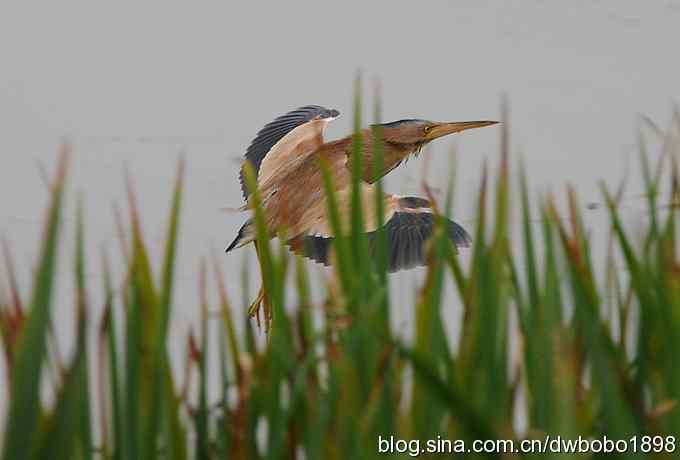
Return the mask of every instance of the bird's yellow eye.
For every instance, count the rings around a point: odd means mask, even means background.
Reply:
[[[423,129],[424,133],[427,134],[431,131],[432,127],[430,126],[425,126]]]

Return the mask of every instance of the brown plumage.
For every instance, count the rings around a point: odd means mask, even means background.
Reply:
[[[279,117],[260,131],[246,154],[246,161],[250,161],[256,174],[259,197],[262,203],[267,229],[272,237],[283,230],[287,236],[290,249],[327,265],[330,260],[329,247],[334,235],[330,226],[320,167],[322,161],[331,172],[341,219],[347,225],[350,217],[352,136],[329,142],[323,141],[323,130],[338,115],[337,111],[317,106],[306,106]],[[370,237],[377,228],[373,183],[395,168],[411,155],[418,153],[425,144],[439,137],[468,129],[496,124],[492,121],[441,123],[412,119],[382,124],[383,152],[383,170],[376,173],[374,169],[372,128],[362,130],[362,179],[361,183],[365,228]],[[425,259],[422,247],[431,234],[433,223],[432,211],[428,202],[421,198],[384,194],[384,206],[390,263],[388,268],[392,271],[423,264]],[[254,241],[254,226],[250,220],[243,227],[227,251]],[[449,235],[456,246],[468,246],[470,236],[457,224],[449,220]],[[252,200],[244,183],[242,170],[242,187],[247,201],[244,209],[252,207]]]

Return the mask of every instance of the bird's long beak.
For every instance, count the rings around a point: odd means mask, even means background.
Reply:
[[[470,129],[483,127],[493,125],[499,123],[496,121],[467,121],[463,122],[454,122],[440,123],[433,126],[428,134],[428,136],[431,140],[450,134],[459,132]]]

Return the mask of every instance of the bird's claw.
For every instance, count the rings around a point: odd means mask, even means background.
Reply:
[[[264,307],[264,313],[265,325],[269,326],[268,325],[271,318],[271,312],[269,298],[266,294],[263,287],[261,288],[258,293],[257,297],[251,304],[248,309],[248,317],[255,317],[259,328],[261,324],[260,323],[260,311],[261,307]]]
[[[251,317],[258,315],[259,317],[259,311],[264,299],[264,293],[263,289],[260,289],[260,290],[257,297],[250,305],[248,311],[248,316]]]

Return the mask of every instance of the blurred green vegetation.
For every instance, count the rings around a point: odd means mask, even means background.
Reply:
[[[103,318],[91,317],[84,267],[100,263],[84,257],[84,228],[78,211],[74,276],[76,287],[77,347],[67,363],[54,363],[47,352],[67,155],[63,155],[53,185],[35,281],[27,301],[17,290],[10,258],[6,256],[11,294],[0,306],[0,331],[9,380],[4,396],[9,398],[1,458],[202,459],[350,459],[391,457],[378,451],[378,437],[406,439],[543,439],[547,435],[621,438],[680,435],[680,360],[680,265],[677,257],[678,167],[669,142],[654,166],[640,141],[640,169],[649,213],[639,237],[624,228],[617,206],[624,187],[612,191],[601,185],[609,217],[609,251],[604,272],[597,275],[577,196],[568,189],[569,216],[561,218],[551,197],[542,197],[537,216],[532,211],[526,176],[510,177],[507,122],[503,124],[499,171],[494,178],[484,169],[476,198],[478,211],[469,266],[464,267],[442,228],[428,243],[429,265],[415,305],[414,341],[406,343],[392,330],[384,235],[379,232],[377,257],[369,259],[359,199],[353,200],[351,228],[341,229],[333,193],[327,195],[336,235],[336,277],[319,316],[312,305],[306,265],[283,250],[274,251],[265,233],[260,209],[255,212],[264,278],[273,305],[265,341],[257,341],[254,319],[239,327],[217,263],[200,269],[202,326],[189,340],[186,367],[197,383],[188,393],[171,372],[166,344],[172,315],[174,270],[183,184],[181,163],[169,215],[164,260],[149,261],[131,185],[129,225],[132,239],[124,254],[128,269],[119,295],[104,259],[105,301]],[[447,336],[442,318],[453,301],[463,305],[461,336]],[[208,355],[219,356],[219,403],[208,403]],[[52,404],[40,402],[48,365],[61,369]],[[206,279],[211,271],[218,284],[219,305],[207,305]],[[221,311],[218,340],[208,337],[209,310]],[[511,238],[510,209],[520,209],[519,234]],[[447,277],[456,285],[455,299],[443,298],[442,289]],[[663,453],[627,453],[619,458],[664,457]],[[358,137],[352,167],[361,172]],[[332,176],[324,169],[325,191],[333,191]],[[289,289],[296,291],[297,304],[285,305]],[[451,190],[439,210],[451,210]],[[519,343],[517,356],[511,360],[510,341]],[[571,455],[534,454],[530,457],[567,458]],[[85,339],[94,330],[99,350]],[[361,125],[358,95],[355,128]],[[376,151],[380,159],[380,132],[376,132]],[[476,457],[522,457],[488,453]],[[359,191],[359,174],[354,174],[353,190]],[[517,430],[519,417],[528,428]],[[88,361],[98,367],[88,373]],[[96,372],[99,385],[89,378]]]

